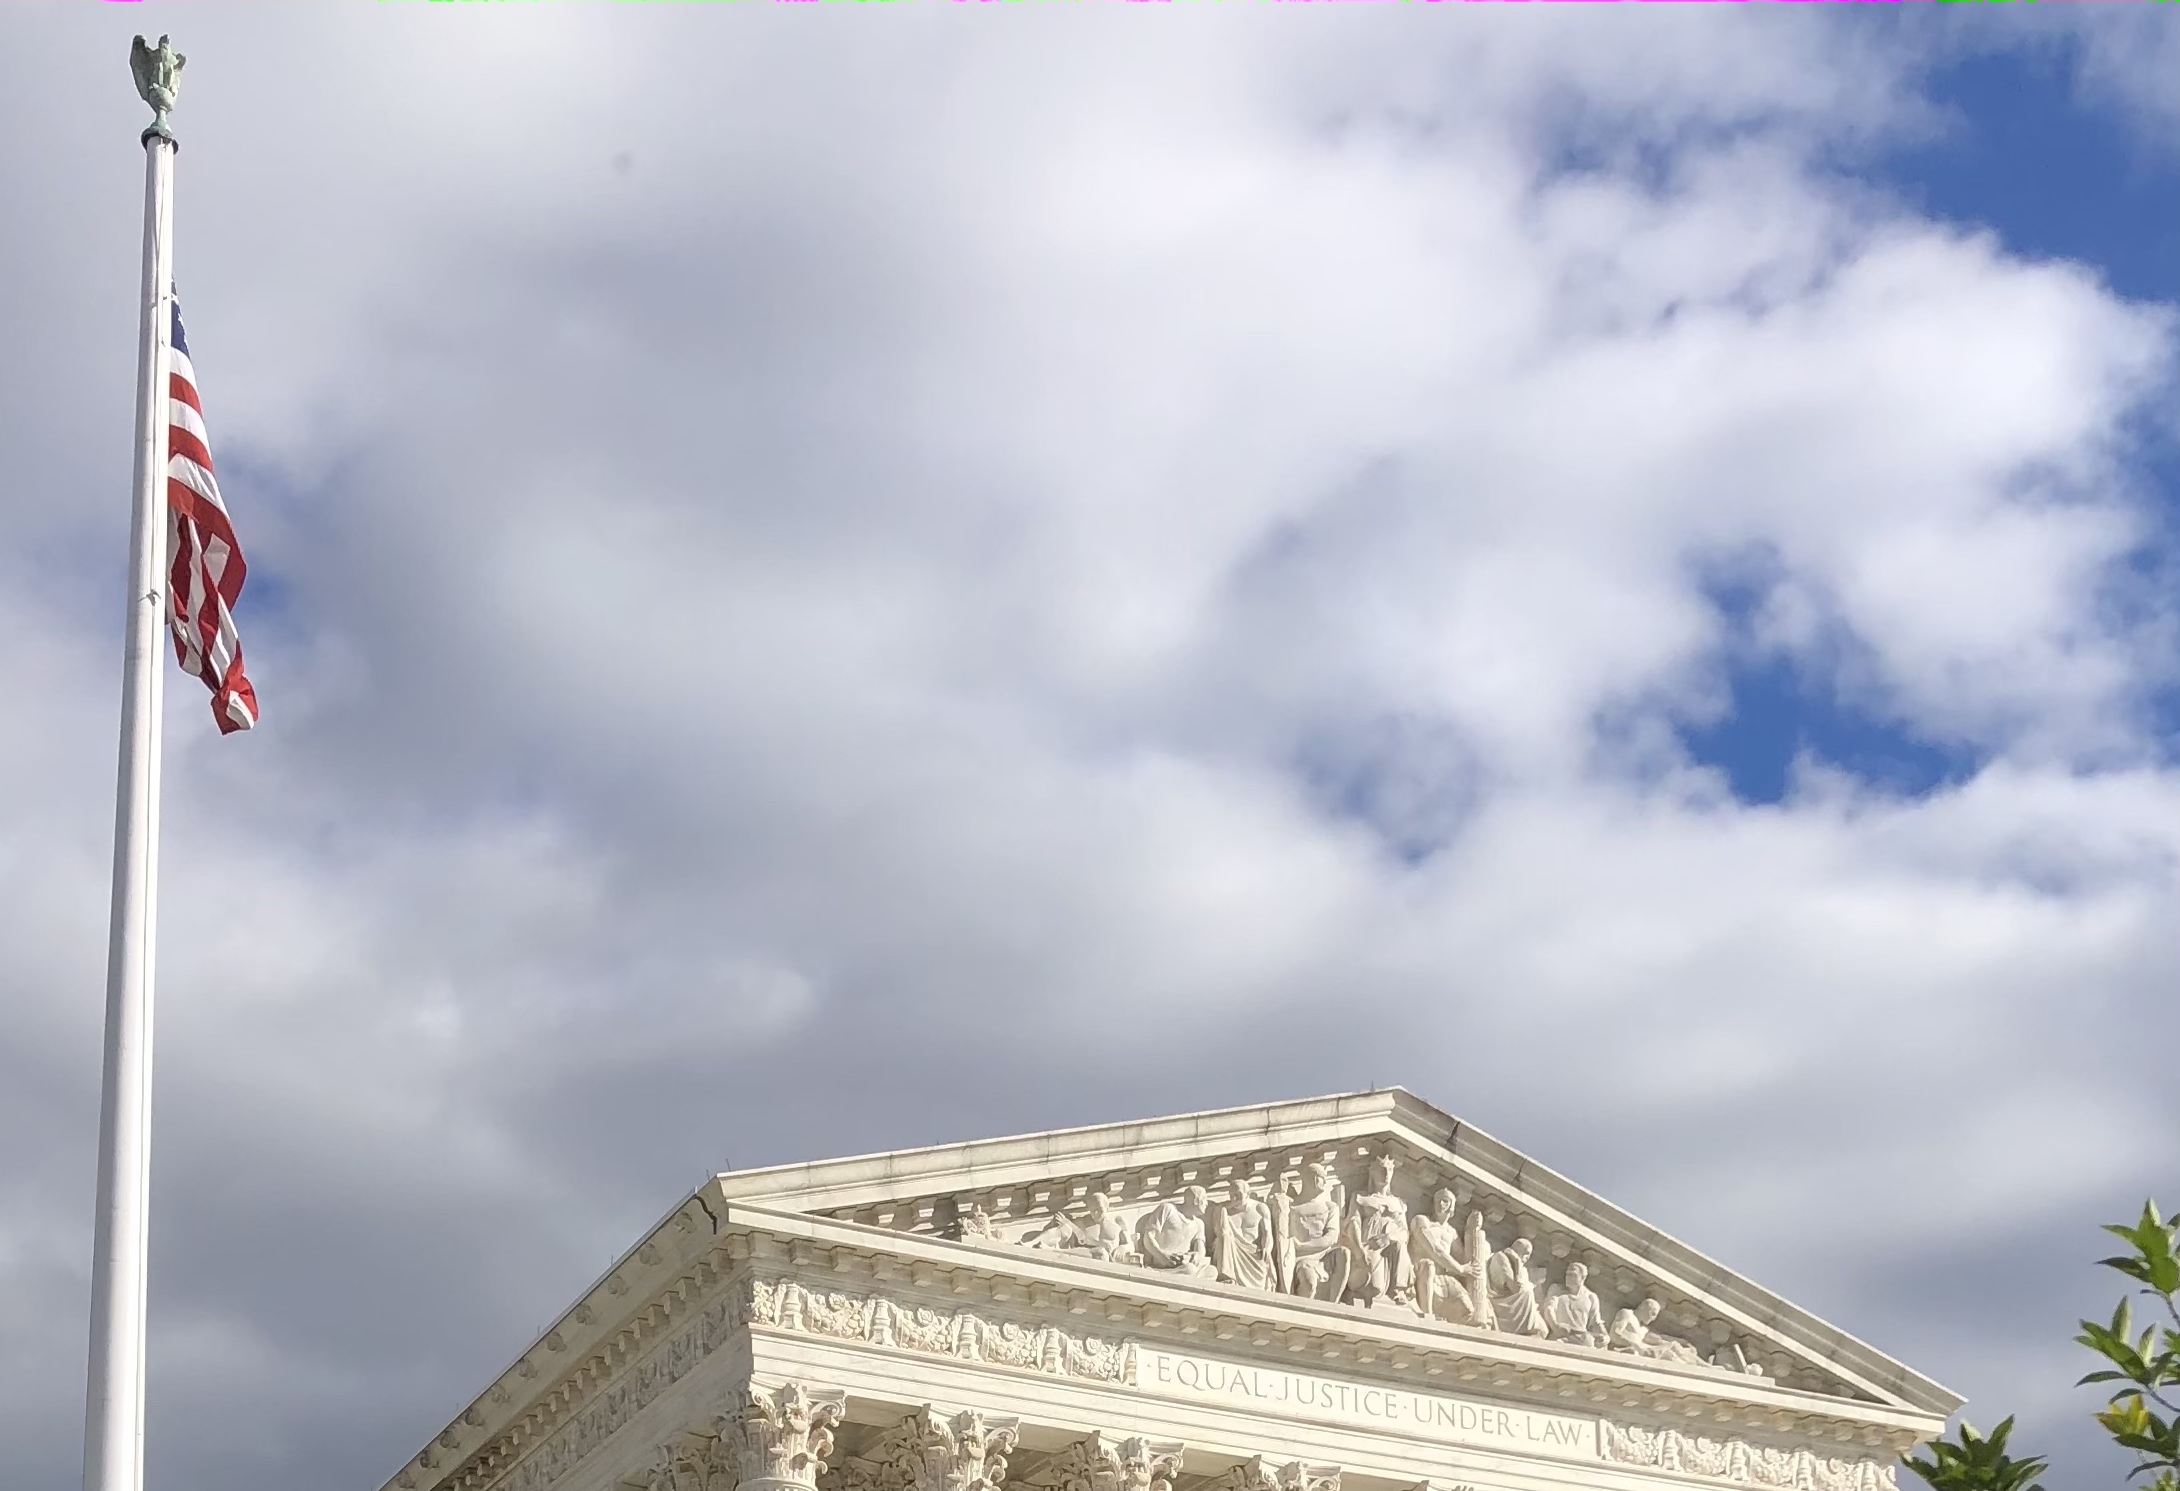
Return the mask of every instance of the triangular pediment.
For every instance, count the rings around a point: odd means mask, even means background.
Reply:
[[[1095,1484],[1062,1463],[1113,1408],[1189,1433],[1242,1400],[1280,1403],[1329,1434],[1405,1402],[1414,1432],[1455,1447],[1514,1443],[1557,1461],[1814,1491],[1880,1491],[1894,1482],[1884,1457],[1935,1433],[1959,1397],[1495,1140],[1399,1089],[716,1175],[676,1205],[390,1481],[388,1491],[554,1491],[561,1472],[633,1434],[649,1447],[737,1374],[860,1381],[861,1422],[845,1452],[884,1491],[890,1427],[904,1408],[992,1396],[1049,1419],[1034,1435],[1026,1417],[1016,1482],[1040,1491]],[[1309,1491],[1312,1464],[1297,1441],[1231,1491]],[[1355,1491],[1391,1491],[1440,1474],[1435,1451],[1400,1474],[1371,1472]],[[1176,1491],[1205,1491],[1236,1462],[1214,1456]]]
[[[1958,1396],[1404,1090],[1389,1090],[731,1173],[707,1188],[722,1206],[750,1212],[794,1212],[852,1227],[860,1236],[947,1243],[1004,1259],[1199,1289],[1226,1311],[1308,1300],[1370,1320],[1644,1363],[1666,1373],[1741,1376],[1791,1390],[1945,1415]]]

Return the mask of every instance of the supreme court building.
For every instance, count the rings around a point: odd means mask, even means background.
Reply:
[[[386,1491],[995,1491],[1537,1491],[1749,1486],[1811,1491],[1895,1491],[1898,1453],[1938,1433],[1959,1397],[1415,1097],[1392,1090],[719,1175],[686,1199],[387,1483]]]

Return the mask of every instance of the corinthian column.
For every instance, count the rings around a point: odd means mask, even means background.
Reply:
[[[845,1406],[845,1394],[837,1391],[814,1396],[799,1383],[790,1382],[771,1392],[749,1387],[740,1409],[715,1421],[720,1441],[732,1454],[739,1473],[736,1491],[813,1491],[834,1446],[832,1427],[840,1422]]]

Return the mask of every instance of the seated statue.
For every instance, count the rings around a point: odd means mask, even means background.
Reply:
[[[1538,1337],[1548,1336],[1549,1330],[1536,1294],[1535,1284],[1528,1271],[1528,1261],[1533,1251],[1533,1243],[1528,1238],[1518,1238],[1509,1248],[1492,1253],[1486,1267],[1486,1284],[1499,1331]]]
[[[1352,1264],[1348,1248],[1341,1241],[1344,1209],[1338,1185],[1324,1165],[1313,1161],[1303,1167],[1301,1195],[1285,1202],[1275,1214],[1281,1231],[1279,1263],[1282,1292],[1331,1301],[1344,1298]]]
[[[1579,1262],[1571,1262],[1566,1266],[1563,1283],[1549,1286],[1544,1306],[1544,1315],[1553,1339],[1601,1348],[1607,1345],[1608,1334],[1598,1296],[1586,1286],[1587,1266]]]
[[[1391,1155],[1380,1155],[1371,1161],[1372,1187],[1352,1199],[1345,1239],[1357,1268],[1350,1287],[1355,1300],[1367,1307],[1384,1298],[1403,1305],[1412,1298],[1413,1278],[1408,1249],[1409,1237],[1407,1205],[1391,1189],[1396,1165]]]
[[[1481,1212],[1471,1212],[1469,1235],[1465,1238],[1454,1220],[1458,1203],[1453,1191],[1441,1188],[1435,1195],[1430,1215],[1416,1215],[1410,1223],[1410,1255],[1414,1278],[1414,1306],[1424,1317],[1496,1330],[1496,1319],[1484,1290],[1484,1272],[1491,1251],[1482,1231]]]
[[[1205,1221],[1207,1194],[1201,1186],[1188,1185],[1178,1200],[1163,1200],[1140,1218],[1136,1227],[1136,1247],[1145,1266],[1202,1278],[1214,1277],[1216,1272],[1208,1254]]]
[[[1622,1309],[1615,1315],[1609,1334],[1611,1348],[1655,1360],[1678,1362],[1693,1365],[1706,1365],[1697,1349],[1688,1342],[1650,1330],[1650,1325],[1662,1311],[1662,1305],[1655,1298],[1649,1298],[1633,1309]]]
[[[1099,1261],[1134,1261],[1125,1224],[1112,1214],[1108,1197],[1101,1192],[1091,1192],[1086,1199],[1088,1221],[1079,1223],[1057,1210],[1040,1230],[1022,1240],[1024,1245],[1034,1248],[1082,1252]]]

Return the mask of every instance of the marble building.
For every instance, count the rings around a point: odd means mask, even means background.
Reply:
[[[1809,1491],[1894,1491],[1899,1452],[1938,1433],[1957,1396],[1411,1095],[1391,1090],[719,1175],[683,1201],[387,1483],[386,1491],[996,1491],[1513,1491],[1739,1485]]]

